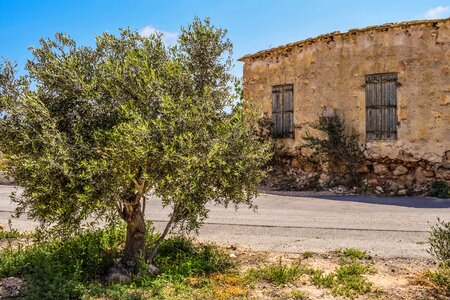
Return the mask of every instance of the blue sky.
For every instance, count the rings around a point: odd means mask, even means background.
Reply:
[[[334,1],[254,0],[220,1],[212,0],[198,1],[176,0],[142,1],[132,0],[114,1],[78,0],[40,1],[0,0],[0,56],[18,62],[19,69],[23,69],[26,60],[31,58],[28,47],[37,46],[40,37],[52,37],[55,32],[64,32],[75,38],[79,45],[94,45],[95,37],[105,31],[115,33],[120,28],[128,27],[139,30],[144,34],[158,30],[165,33],[165,38],[169,43],[174,41],[181,26],[186,25],[196,16],[203,18],[210,17],[213,24],[228,29],[230,38],[234,45],[234,59],[250,53],[334,31],[346,31],[352,28],[359,28],[371,25],[412,20],[450,17],[450,0],[364,1]],[[235,75],[242,75],[242,64],[236,61],[234,71]]]

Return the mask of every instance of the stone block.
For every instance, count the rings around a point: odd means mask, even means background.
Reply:
[[[436,178],[440,179],[449,180],[450,180],[450,169],[444,168],[439,168],[436,172]]]
[[[368,186],[373,186],[371,187],[376,186],[378,185],[378,180],[374,178],[372,178],[368,180],[367,183]]]
[[[442,106],[446,106],[450,104],[450,95],[443,95],[439,97],[439,105]]]
[[[369,173],[369,169],[367,165],[363,164],[365,165],[362,165],[358,168],[357,173],[361,174],[365,174]]]
[[[408,168],[407,168],[404,166],[400,164],[401,165],[399,165],[394,169],[393,174],[397,176],[400,176],[408,173],[409,172]]]
[[[399,190],[397,193],[397,195],[402,196],[406,196],[407,194],[407,190],[405,189],[401,189],[403,190]]]
[[[387,167],[385,166],[387,165],[381,164],[375,164],[374,167],[374,173],[378,175],[384,175],[389,173],[389,171]]]
[[[433,171],[429,171],[421,167],[418,167],[415,172],[415,175],[416,179],[420,180],[426,178],[434,177],[434,173]]]

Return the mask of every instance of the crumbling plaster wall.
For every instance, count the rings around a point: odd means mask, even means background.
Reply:
[[[366,144],[368,157],[390,159],[398,162],[424,160],[440,166],[446,163],[445,152],[450,150],[450,19],[430,21],[417,21],[371,27],[359,30],[351,30],[346,33],[334,33],[245,56],[241,59],[244,63],[244,96],[247,101],[257,103],[264,112],[271,114],[271,90],[274,85],[294,84],[294,114],[295,138],[282,140],[290,150],[302,145],[302,138],[308,122],[316,121],[326,108],[332,108],[360,133],[362,143]],[[397,95],[398,139],[386,141],[365,141],[365,74],[398,72],[398,85]]]

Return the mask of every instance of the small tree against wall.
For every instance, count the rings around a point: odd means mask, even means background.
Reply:
[[[345,124],[345,119],[338,116],[331,117],[321,117],[316,121],[309,124],[313,132],[308,130],[302,137],[305,142],[305,147],[313,151],[309,158],[314,163],[320,166],[335,179],[346,182],[350,186],[357,186],[359,182],[358,170],[364,160],[364,156],[359,143],[359,134],[353,129],[348,128]]]

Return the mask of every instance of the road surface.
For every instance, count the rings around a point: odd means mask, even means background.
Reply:
[[[450,200],[432,198],[341,196],[305,196],[287,192],[277,194],[262,194],[254,201],[258,208],[255,212],[243,206],[237,210],[209,205],[210,213],[207,221],[200,231],[198,239],[205,241],[249,247],[255,250],[281,252],[299,252],[310,251],[322,253],[345,247],[353,247],[369,251],[374,255],[387,258],[401,257],[414,258],[430,258],[426,251],[430,225],[436,222],[438,217],[448,221],[450,217]],[[146,218],[152,220],[157,228],[163,228],[167,219],[168,210],[162,209],[160,200],[150,196],[147,206]],[[0,186],[0,223],[6,224],[14,208],[8,197],[14,186]],[[24,217],[12,220],[13,227],[23,231],[33,229],[34,223]]]

